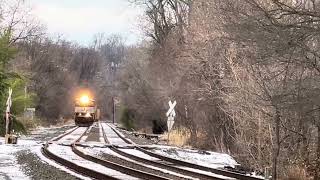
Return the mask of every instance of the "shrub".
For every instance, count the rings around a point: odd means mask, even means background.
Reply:
[[[121,112],[121,114],[120,121],[124,128],[125,128],[130,131],[133,129],[134,129],[134,123],[135,115],[134,110],[124,107]]]
[[[163,138],[167,139],[169,143],[169,144],[181,147],[190,145],[188,143],[191,135],[189,130],[185,128],[178,128],[180,129],[175,129],[171,130],[169,136],[169,141],[168,138],[168,132],[167,132],[163,134]]]
[[[23,123],[22,123],[18,120],[17,119],[14,115],[13,117],[13,129],[15,133],[19,133],[26,134],[27,132],[27,131]],[[0,122],[0,136],[4,136],[5,134],[5,120],[2,118]]]
[[[163,134],[167,129],[167,127],[166,122],[159,120],[152,120],[152,130],[153,134]]]
[[[293,167],[288,168],[288,169],[284,178],[280,178],[283,180],[311,180],[310,176],[309,178],[305,169],[297,166],[295,166]]]

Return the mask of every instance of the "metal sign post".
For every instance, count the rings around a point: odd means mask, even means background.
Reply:
[[[166,114],[167,118],[168,118],[167,121],[168,135],[168,139],[167,143],[169,144],[169,142],[170,132],[172,128],[174,123],[174,119],[176,115],[174,108],[176,106],[177,102],[175,100],[172,104],[171,99],[168,103],[169,105],[169,109]]]

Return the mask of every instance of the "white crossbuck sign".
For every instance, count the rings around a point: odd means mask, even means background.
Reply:
[[[174,119],[176,115],[174,108],[176,106],[177,102],[175,101],[172,103],[171,99],[168,103],[169,105],[169,109],[166,114],[166,115],[168,118],[167,123],[168,131],[170,131],[171,130],[174,123]]]

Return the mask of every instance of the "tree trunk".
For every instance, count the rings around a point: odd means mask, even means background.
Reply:
[[[316,162],[316,173],[314,179],[320,179],[320,123],[318,123],[317,130],[317,150],[316,155],[317,153]]]
[[[277,163],[280,150],[280,114],[278,110],[276,112],[275,120],[274,118],[275,128],[275,136],[274,141],[275,141],[274,145],[273,154],[273,158],[272,175],[272,179],[275,180],[277,179]]]

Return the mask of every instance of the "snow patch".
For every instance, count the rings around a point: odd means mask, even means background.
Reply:
[[[0,179],[13,179],[22,180],[29,179],[29,177],[22,171],[22,167],[17,163],[17,160],[15,154],[19,151],[32,148],[36,146],[39,148],[40,144],[34,141],[18,139],[18,144],[4,144],[5,139],[2,137],[0,137],[0,143],[1,141],[0,148]]]
[[[193,150],[174,148],[169,148],[166,146],[158,146],[158,148],[154,149],[154,152],[161,155],[185,161],[196,164],[213,168],[222,168],[225,166],[236,167],[234,166],[239,165],[230,155],[221,153],[218,153],[210,151],[205,151]]]

